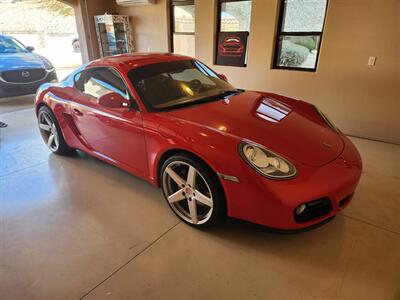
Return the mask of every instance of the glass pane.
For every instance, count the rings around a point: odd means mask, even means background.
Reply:
[[[128,93],[126,87],[124,83],[118,74],[116,74],[116,71],[103,68],[96,68],[87,71],[83,74],[86,76],[80,76],[79,78],[75,78],[75,83],[77,87],[83,87],[84,93],[92,96],[96,98],[100,98],[101,96],[111,92],[119,93],[123,97],[127,98]]]
[[[174,32],[189,32],[194,33],[195,31],[195,6],[193,5],[187,5],[183,6],[175,6],[173,7],[174,11]]]
[[[320,36],[281,36],[279,40],[278,49],[278,53],[277,66],[290,67],[313,69],[315,68],[318,52],[320,40]]]
[[[174,34],[173,37],[173,45],[174,53],[178,54],[187,55],[193,57],[195,56],[195,35],[189,34]]]
[[[192,60],[180,60],[167,63],[160,63],[152,64],[133,69],[127,75],[142,98],[144,103],[150,110],[163,110],[194,105],[201,103],[206,99],[210,101],[213,100],[217,101],[221,98],[219,94],[224,91],[233,89],[233,86],[221,79],[215,74],[207,74],[199,64]]]
[[[252,1],[238,1],[234,2],[225,2],[221,3],[221,22],[220,26],[222,32],[246,31],[250,31],[251,7]]]
[[[326,8],[327,0],[285,0],[284,7],[283,22],[282,27],[282,31],[287,32],[308,32],[312,31],[316,32],[320,32],[322,31]]]

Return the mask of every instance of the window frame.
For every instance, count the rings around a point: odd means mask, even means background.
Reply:
[[[222,31],[221,30],[221,22],[222,4],[225,3],[229,2],[233,2],[250,1],[248,0],[217,0],[217,15],[216,22],[217,20],[216,29],[215,39],[214,56],[214,65],[218,66],[217,62],[218,50],[219,39],[219,35]],[[246,59],[245,63],[243,67],[247,67],[247,59]],[[227,66],[223,65],[221,66],[228,67],[237,67],[235,66]],[[251,23],[251,14],[250,16],[250,25]],[[248,51],[248,47],[246,47],[246,51]],[[249,0],[252,1],[252,6],[253,4],[253,0]],[[249,30],[249,36],[250,34],[250,28]],[[246,52],[246,56],[248,55]]]
[[[283,26],[284,16],[285,0],[279,0],[279,13],[278,22],[276,30],[274,50],[273,65],[273,69],[292,70],[297,71],[316,72],[318,64],[322,42],[322,40],[326,19],[327,12],[328,10],[329,0],[325,0],[328,2],[326,4],[324,18],[321,31],[313,31],[305,32],[301,31],[291,32],[287,32],[283,31]],[[317,55],[314,68],[291,67],[283,66],[278,66],[279,42],[280,38],[285,36],[319,36],[319,41],[317,51]]]
[[[84,93],[84,91],[81,91],[76,85],[76,77],[83,74],[85,72],[95,69],[101,69],[114,70],[118,75],[122,81],[125,86],[128,93],[128,98],[124,98],[129,101],[130,101],[131,104],[129,108],[135,110],[140,111],[140,109],[136,101],[137,101],[134,97],[129,85],[124,77],[118,69],[112,66],[94,66],[92,67],[84,68],[73,74],[72,79],[73,88],[78,90]],[[99,98],[89,95],[91,96],[98,100]],[[90,94],[85,94],[88,95]]]
[[[169,2],[169,6],[170,18],[169,16],[170,22],[170,51],[172,53],[174,53],[174,34],[181,35],[191,35],[195,36],[196,32],[196,28],[195,26],[194,32],[175,32],[175,22],[174,7],[177,6],[187,6],[191,5],[195,6],[195,0],[170,0]]]

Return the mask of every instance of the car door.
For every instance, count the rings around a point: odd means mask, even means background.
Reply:
[[[111,92],[115,92],[121,95],[131,103],[135,103],[128,88],[121,75],[116,69],[107,67],[96,67],[84,70],[80,73],[76,74],[74,78],[74,84],[77,91],[77,95],[73,101],[71,109],[74,121],[82,136],[93,152],[99,156],[116,164],[121,164],[133,169],[137,173],[146,175],[148,171],[142,117],[140,111],[134,108],[136,106],[117,108],[110,108],[100,105],[98,101],[101,96]]]

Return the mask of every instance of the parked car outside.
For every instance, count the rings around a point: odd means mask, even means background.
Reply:
[[[39,54],[33,53],[34,49],[33,47],[27,47],[13,37],[5,35],[0,35],[0,98],[4,97],[31,94],[35,94],[39,86],[43,83],[57,81],[57,77],[55,69],[51,62],[47,59]]]

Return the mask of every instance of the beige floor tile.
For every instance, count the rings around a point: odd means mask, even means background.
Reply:
[[[362,220],[398,233],[400,233],[400,219],[399,215],[400,209],[400,146],[356,138],[352,138],[352,140],[359,150],[363,160],[363,173],[353,201],[346,209],[343,214]]]
[[[381,299],[397,299],[400,295],[399,285],[400,279],[400,236],[338,215],[335,220],[313,231],[294,235],[277,235],[255,226],[233,222],[225,227],[208,232],[202,232],[181,224],[89,295],[86,299],[184,299],[188,298],[195,299]]]
[[[76,299],[89,292],[87,299],[293,299],[356,300],[361,299],[400,300],[400,218],[396,217],[400,210],[399,183],[399,146],[352,138],[363,156],[364,173],[354,200],[344,212],[330,223],[306,233],[291,235],[274,234],[261,227],[231,220],[227,225],[208,231],[199,231],[178,222],[162,198],[161,192],[138,178],[83,154],[67,157],[52,156],[43,144],[36,126],[33,110],[10,105],[8,112],[0,111],[0,120],[8,123],[9,127],[0,129],[0,299]]]

